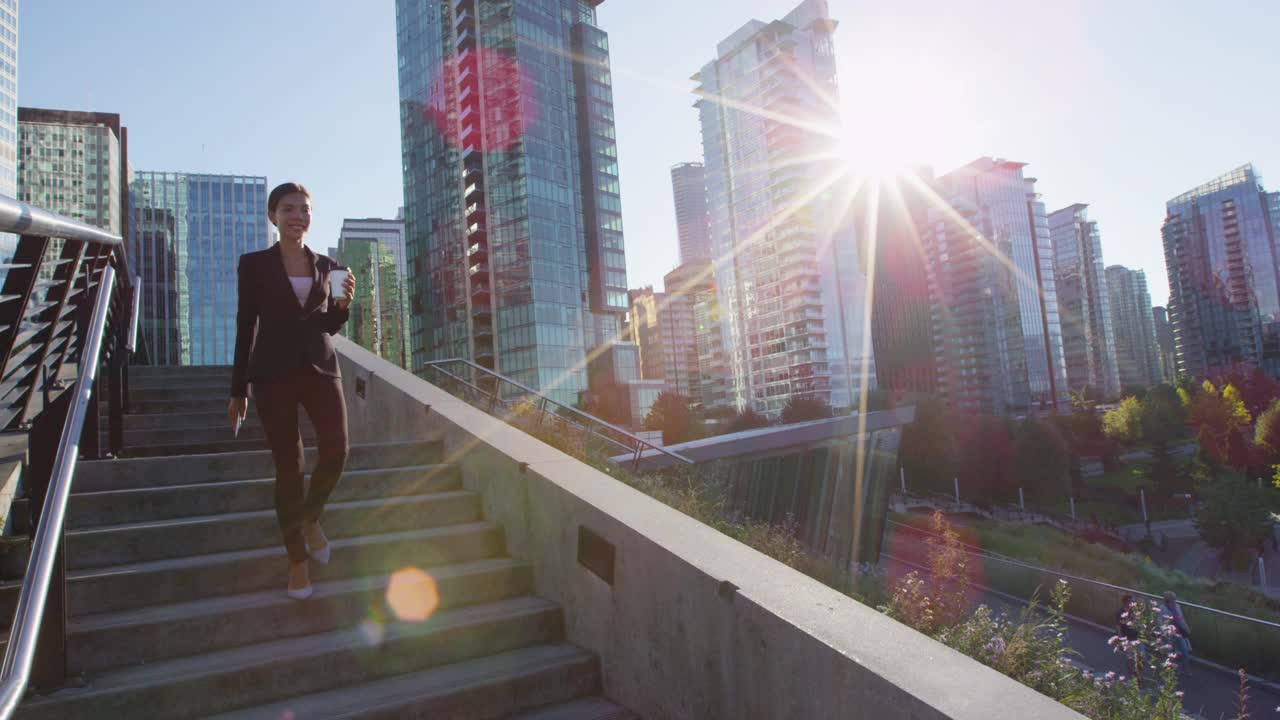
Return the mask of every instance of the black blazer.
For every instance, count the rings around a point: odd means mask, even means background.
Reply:
[[[340,378],[339,364],[330,336],[336,333],[349,318],[349,309],[339,309],[329,292],[329,271],[341,266],[330,258],[304,248],[313,265],[313,287],[305,304],[300,306],[286,273],[279,243],[266,250],[243,254],[239,260],[237,331],[231,393],[232,397],[246,397],[249,382],[270,381],[308,364],[323,375]]]

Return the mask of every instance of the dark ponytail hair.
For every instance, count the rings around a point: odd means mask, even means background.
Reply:
[[[275,212],[280,202],[284,196],[294,193],[301,193],[309,200],[312,198],[309,192],[302,184],[291,182],[286,182],[277,186],[270,192],[268,200],[268,212]]]

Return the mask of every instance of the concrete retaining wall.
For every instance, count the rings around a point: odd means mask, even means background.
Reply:
[[[482,494],[487,515],[505,526],[511,555],[533,565],[537,593],[564,606],[569,641],[600,654],[606,695],[650,720],[726,718],[827,718],[1017,720],[1081,718],[1066,708],[516,430],[351,343],[339,339],[353,441],[442,438],[448,458],[462,465],[465,486]]]

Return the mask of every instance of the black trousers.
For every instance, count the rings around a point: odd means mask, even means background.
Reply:
[[[319,520],[328,498],[343,472],[349,449],[347,415],[341,380],[321,374],[307,366],[273,381],[252,383],[255,404],[272,453],[276,470],[275,497],[277,516],[290,561],[298,564],[309,558],[302,531],[305,527]],[[298,406],[305,409],[316,431],[318,446],[318,460],[312,474],[309,491],[304,492],[304,449],[299,428]]]

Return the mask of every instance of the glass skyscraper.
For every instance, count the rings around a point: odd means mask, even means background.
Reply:
[[[343,220],[338,247],[333,249],[332,257],[351,269],[357,281],[357,295],[352,304],[352,325],[349,335],[359,344],[402,367],[407,367],[409,350],[406,331],[409,325],[408,294],[405,288],[408,275],[404,235],[403,208],[396,219],[364,218]],[[382,309],[375,314],[374,307]]]
[[[921,234],[928,215],[930,198],[920,187],[933,188],[933,172],[926,168],[915,168],[909,171],[914,178],[883,179],[879,192],[864,191],[855,202],[862,215],[857,228],[867,236],[875,238],[875,262],[873,304],[871,320],[877,387],[896,399],[936,392],[937,386],[932,309],[929,292],[927,265]]]
[[[20,144],[18,196],[23,201],[117,234],[121,232],[124,191],[118,115],[55,111],[21,108],[19,128]]]
[[[1162,306],[1154,306],[1152,310],[1155,332],[1155,336],[1159,352],[1161,378],[1163,382],[1172,383],[1177,380],[1176,347],[1166,308]]]
[[[398,365],[404,364],[404,318],[400,301],[402,287],[395,256],[389,247],[372,239],[352,237],[341,240],[333,258],[349,269],[356,280],[357,289],[350,308],[350,320],[344,334],[361,346]]]
[[[1122,383],[1117,367],[1116,334],[1113,327],[1112,296],[1108,289],[1108,271],[1104,270],[1100,233],[1096,222],[1089,219],[1086,204],[1075,204],[1048,214],[1054,261],[1054,273],[1059,307],[1068,387],[1075,392],[1090,390],[1106,400],[1118,397]]]
[[[671,167],[671,175],[679,244],[679,255],[681,264],[710,259],[711,253],[709,216],[705,183],[705,168],[701,162],[685,162]]]
[[[0,195],[17,198],[18,134],[17,74],[18,56],[18,0],[0,0]],[[17,238],[9,234],[0,234],[0,262],[5,262],[12,257]],[[7,274],[6,270],[0,269],[0,281]]]
[[[1276,193],[1266,193],[1252,165],[1245,165],[1169,201],[1162,232],[1169,283],[1168,311],[1176,346],[1177,374],[1200,378],[1238,364],[1263,368],[1274,377],[1280,376],[1280,272],[1276,245],[1280,232],[1280,201]]]
[[[129,248],[131,270],[142,277],[142,311],[139,331],[143,334],[153,365],[229,365],[233,363],[238,295],[237,270],[240,255],[269,247],[266,177],[153,172],[137,172],[129,188],[130,221]]]
[[[587,353],[617,341],[628,301],[607,33],[596,26],[597,0],[396,0],[407,253],[413,370],[429,359],[464,356],[568,403],[578,402],[588,385]]]
[[[1145,273],[1140,270],[1132,270],[1123,266],[1114,265],[1105,268],[1111,299],[1111,310],[1115,332],[1120,384],[1125,389],[1154,387],[1163,381],[1153,311]]]
[[[1023,177],[1024,163],[982,158],[938,179],[938,192],[950,209],[931,208],[923,235],[934,318],[939,388],[951,406],[966,412],[1009,414],[1067,405],[1069,399],[1048,221],[1045,208],[1034,188],[1035,179]]]
[[[19,109],[18,199],[33,205],[100,228],[122,236],[126,225],[128,168],[126,134],[118,114],[55,110],[23,107]],[[54,259],[61,253],[62,241],[53,239],[48,255]],[[52,262],[41,268],[42,278],[51,279],[55,269]]]
[[[711,217],[712,247],[725,353],[730,364],[730,403],[776,416],[792,398],[818,398],[842,409],[855,405],[862,376],[874,387],[874,362],[864,350],[865,269],[846,208],[837,206],[832,186],[837,186],[839,117],[833,99],[838,95],[833,40],[835,26],[824,0],[805,0],[779,22],[752,20],[717,45],[717,57],[695,76],[702,133],[707,196]]]

